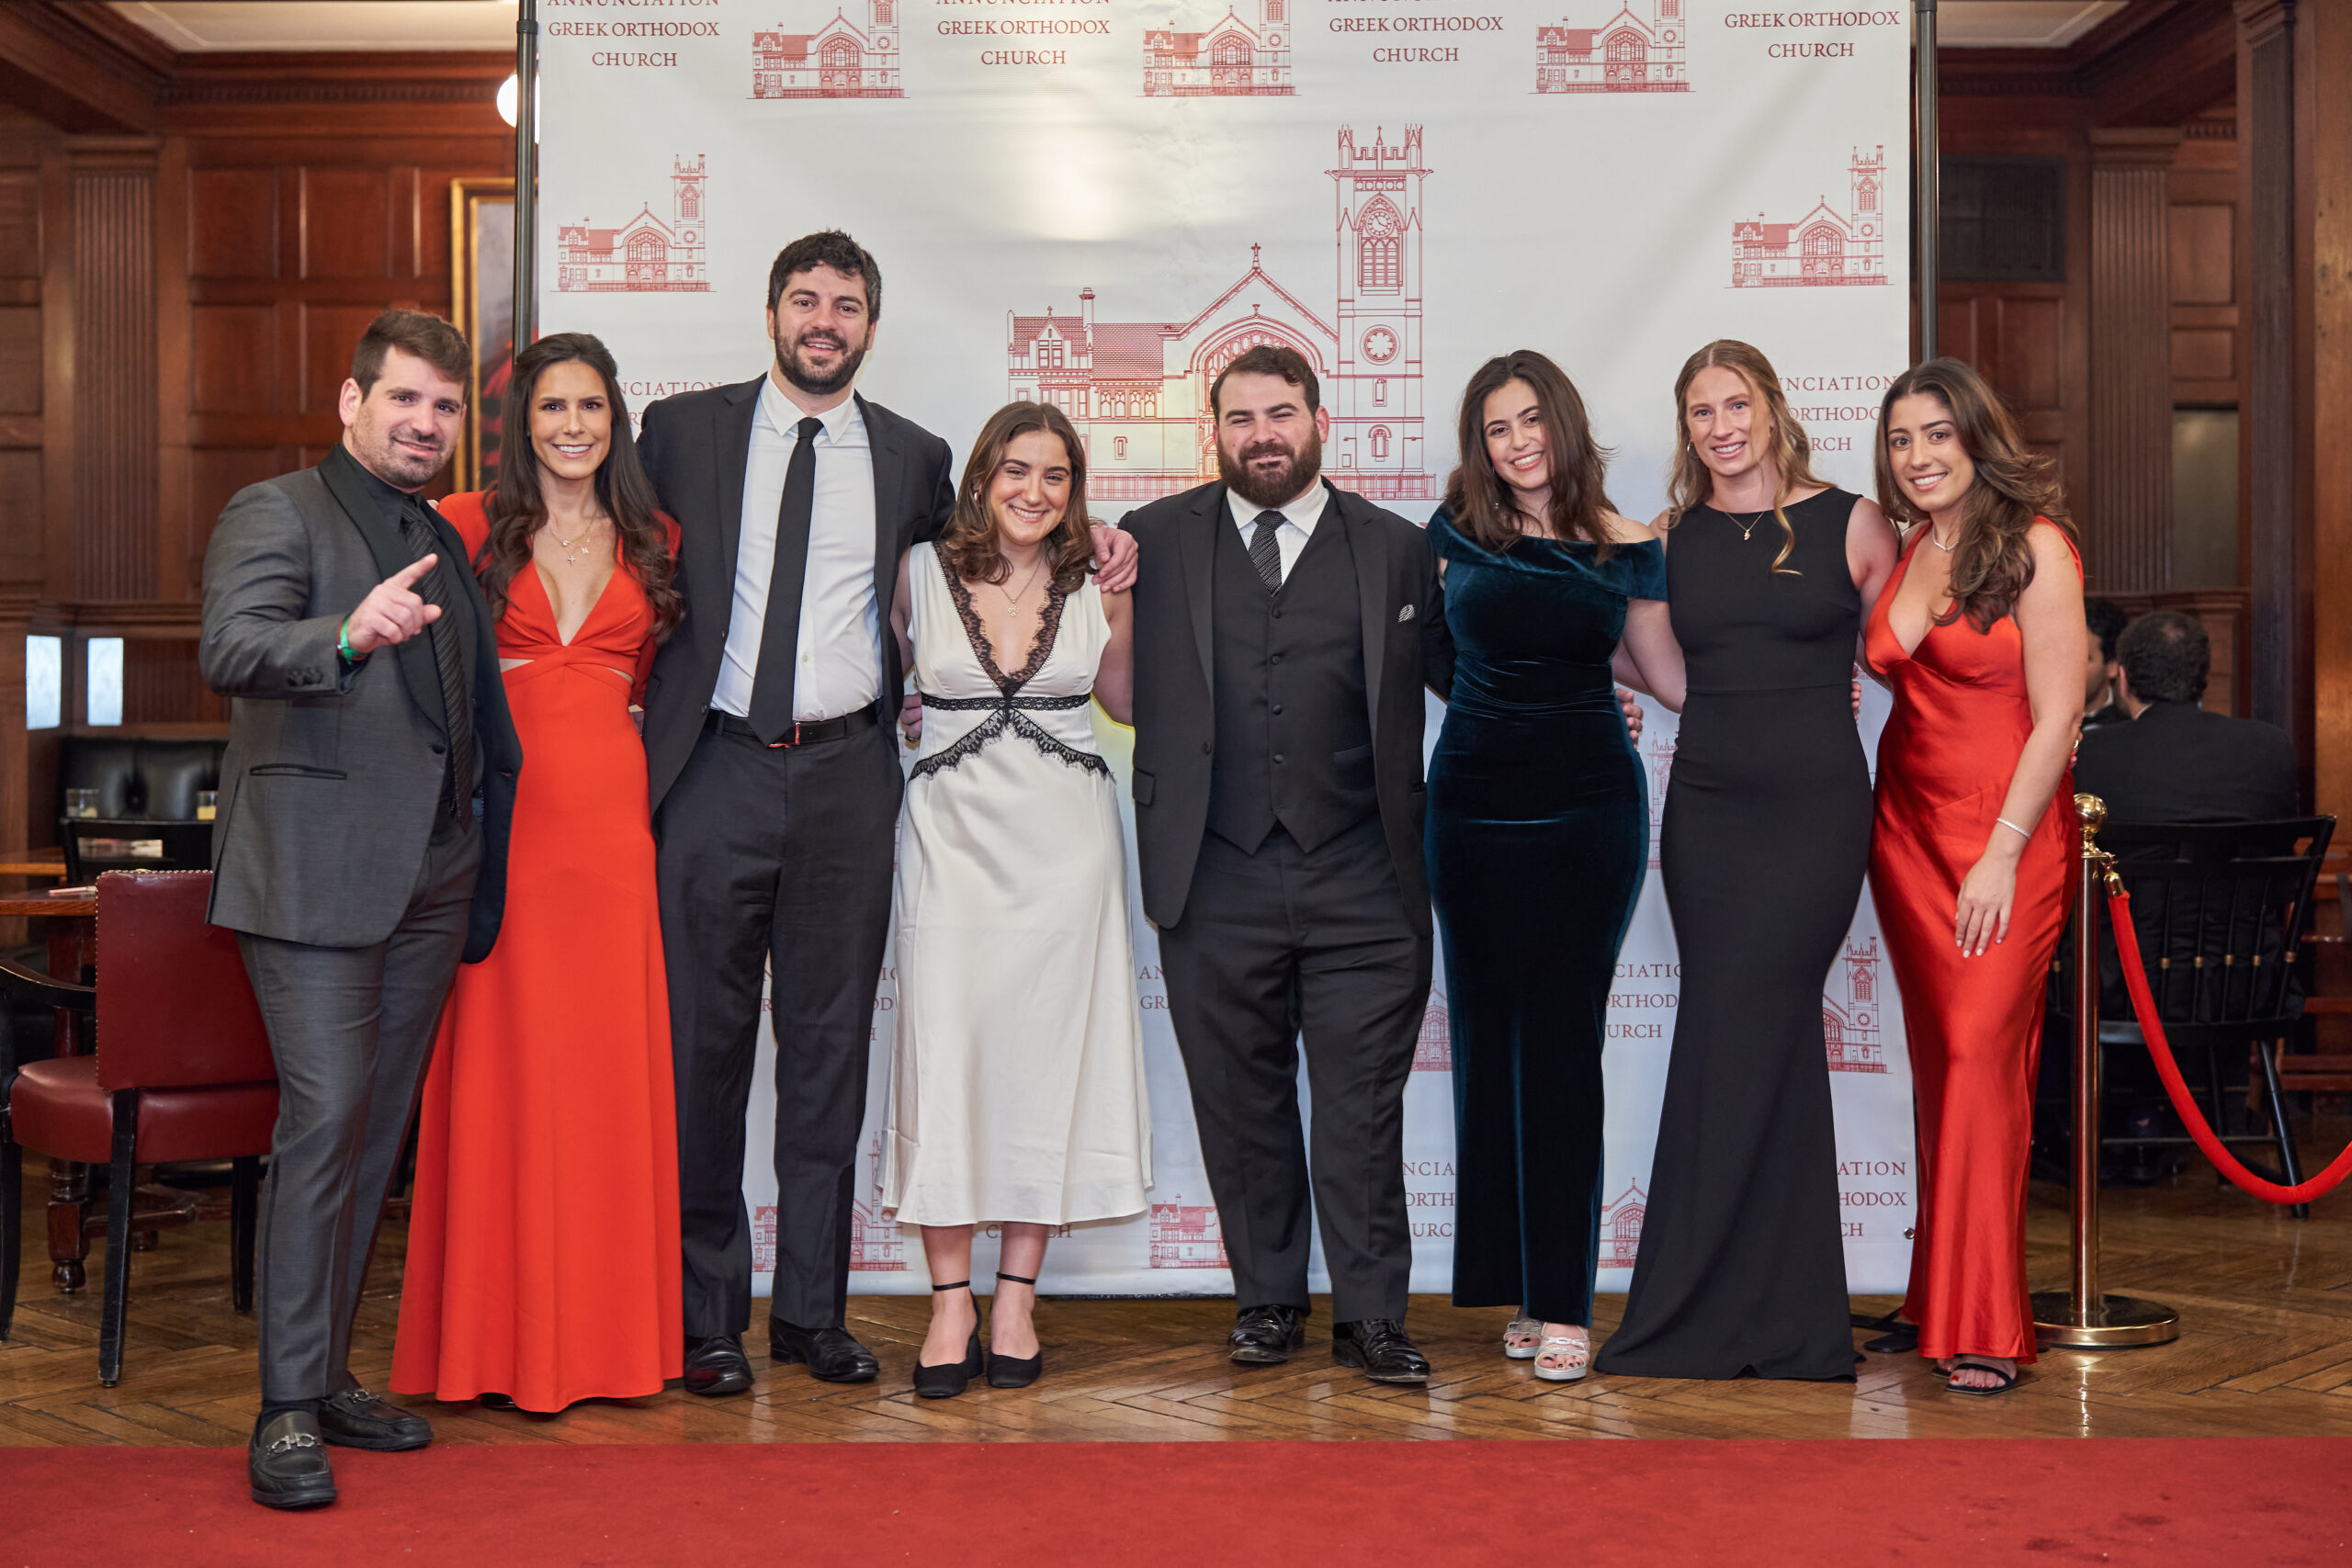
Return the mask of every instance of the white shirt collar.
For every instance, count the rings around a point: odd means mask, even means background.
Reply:
[[[1318,476],[1317,482],[1301,496],[1278,509],[1288,522],[1304,533],[1310,534],[1329,502],[1330,492],[1328,484]],[[1230,515],[1246,533],[1254,529],[1260,509],[1251,507],[1228,486],[1227,492]]]
[[[785,395],[772,369],[762,380],[758,417],[780,435],[794,436],[798,422],[807,416]],[[820,416],[824,444],[834,446],[865,445],[865,431],[857,399],[854,394]]]

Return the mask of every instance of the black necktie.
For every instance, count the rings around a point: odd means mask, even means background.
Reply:
[[[815,471],[814,439],[822,427],[821,420],[811,416],[797,422],[797,439],[789,459],[780,504],[771,579],[749,719],[758,739],[771,745],[788,736],[794,727],[796,659],[799,615],[811,530]]]
[[[466,677],[456,600],[444,575],[453,565],[445,550],[442,558],[413,586],[419,597],[441,610],[426,627],[439,679],[448,742],[448,768],[444,785],[444,805],[452,816],[461,819],[469,813],[474,781],[476,746],[469,685]],[[412,501],[402,506],[400,522],[403,539],[417,559],[441,547],[418,502]]]
[[[1255,520],[1256,529],[1249,547],[1250,558],[1270,592],[1279,590],[1283,571],[1276,533],[1286,519],[1280,511],[1268,510],[1261,513]]]

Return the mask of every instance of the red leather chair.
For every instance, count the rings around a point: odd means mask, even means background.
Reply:
[[[231,1224],[233,1305],[251,1310],[260,1158],[269,1148],[278,1107],[276,1071],[266,1030],[232,932],[205,923],[209,872],[109,872],[98,879],[97,982],[95,987],[68,984],[0,961],[0,988],[31,1002],[96,1012],[96,1054],[29,1062],[15,1067],[0,1049],[0,1336],[5,1338],[15,1303],[21,1228],[21,1150],[28,1146],[57,1158],[110,1166],[105,1282],[99,1344],[100,1382],[111,1388],[120,1380],[135,1168],[138,1165],[231,1159],[233,1172]]]

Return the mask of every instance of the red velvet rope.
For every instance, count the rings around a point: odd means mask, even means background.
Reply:
[[[2249,1194],[2277,1204],[2297,1204],[2328,1193],[2352,1174],[2352,1147],[2348,1147],[2321,1173],[2295,1186],[2279,1185],[2256,1176],[2230,1153],[2205,1119],[2176,1064],[2150,992],[2131,914],[2129,894],[2118,889],[2109,892],[2109,905],[2125,983],[2146,1043],[2158,1072],[2186,1128],[2200,1151],[2232,1182]]]

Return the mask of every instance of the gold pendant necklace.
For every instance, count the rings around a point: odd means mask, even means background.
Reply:
[[[996,583],[1001,594],[1007,598],[1009,608],[1017,612],[1021,601],[1025,595],[1029,588],[1034,585],[1042,570],[1043,560],[1041,555],[1017,595],[1008,592],[1001,582]]]
[[[567,541],[558,535],[550,520],[546,525],[547,536],[565,551],[565,565],[577,564],[581,557],[573,552],[592,542],[597,532],[597,525],[593,521],[574,540]]]
[[[1760,512],[1745,524],[1741,524],[1737,516],[1727,512],[1723,513],[1739,528],[1744,544],[1749,539],[1755,527],[1759,525],[1764,516],[1770,514],[1770,509],[1767,508],[1764,512]]]

